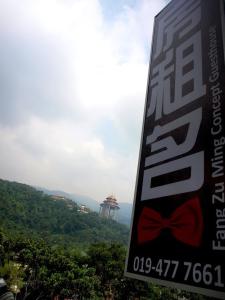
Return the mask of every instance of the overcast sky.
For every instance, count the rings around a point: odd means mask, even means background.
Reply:
[[[0,0],[0,164],[0,178],[12,180],[56,190],[86,195],[100,201],[113,192],[120,202],[132,202],[136,175],[146,88],[149,57],[154,16],[169,2],[164,0]]]

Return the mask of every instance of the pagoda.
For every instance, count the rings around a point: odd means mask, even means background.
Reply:
[[[120,208],[116,198],[112,195],[109,195],[100,205],[100,213],[99,211],[100,216],[110,219],[117,220],[117,213]]]

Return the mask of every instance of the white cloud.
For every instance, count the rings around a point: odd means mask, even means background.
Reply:
[[[70,192],[85,194],[93,197],[100,201],[111,192],[115,193],[119,201],[132,201],[133,195],[146,86],[150,43],[154,15],[164,6],[165,0],[141,0],[135,8],[125,7],[118,16],[109,22],[104,18],[100,4],[97,0],[82,0],[70,1],[48,0],[32,1],[0,0],[0,41],[3,46],[0,52],[0,62],[3,67],[0,72],[0,96],[2,100],[2,109],[0,115],[1,148],[0,153],[0,176],[6,178],[54,189],[60,189]]]

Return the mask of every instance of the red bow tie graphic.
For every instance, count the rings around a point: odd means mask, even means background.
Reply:
[[[197,247],[200,246],[202,233],[203,229],[203,219],[200,204],[199,197],[194,197],[186,202],[175,210],[169,218],[164,218],[157,212],[151,208],[145,207],[142,212],[138,224],[138,243],[142,243],[153,240],[158,237],[163,229],[169,228],[173,236],[178,240],[186,244]]]

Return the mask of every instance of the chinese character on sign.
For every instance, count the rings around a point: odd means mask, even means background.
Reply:
[[[147,118],[154,118],[155,121],[164,120],[164,116],[172,113],[200,98],[206,94],[206,86],[203,83],[201,54],[202,56],[201,30],[197,28],[201,18],[200,1],[195,1],[191,5],[182,1],[180,7],[175,11],[170,11],[164,15],[158,26],[155,51],[153,54],[153,65],[150,84],[150,98],[147,110]],[[204,152],[201,151],[194,154],[188,155],[170,162],[166,163],[160,165],[144,171],[143,184],[141,200],[146,200],[164,196],[192,191],[200,188],[203,183],[204,171]],[[197,109],[163,125],[164,126],[156,125],[152,133],[146,137],[146,145],[150,146],[150,152],[145,161],[145,167],[147,167],[188,153],[195,145],[202,119],[202,108]],[[191,170],[189,178],[182,181],[162,185],[155,187],[151,186],[152,178],[154,177],[183,169],[190,168]],[[173,131],[185,125],[188,125],[186,139],[178,145],[172,135]],[[172,47],[175,37],[179,40],[178,47]],[[161,54],[161,58],[157,64],[157,59]],[[188,33],[195,31],[190,37]],[[170,136],[167,135],[171,132]]]

